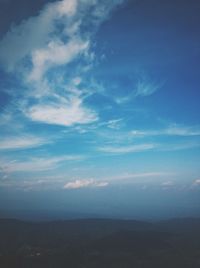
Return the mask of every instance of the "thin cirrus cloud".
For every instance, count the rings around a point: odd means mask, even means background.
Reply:
[[[119,146],[109,146],[99,147],[98,150],[99,151],[106,153],[117,154],[123,154],[132,153],[148,151],[153,149],[157,147],[156,146],[155,144],[137,144],[137,145]]]
[[[66,183],[63,188],[66,189],[70,190],[71,189],[76,189],[92,187],[97,188],[105,187],[109,185],[109,183],[108,182],[104,182],[96,181],[93,179],[86,179],[88,180],[83,179],[81,180],[77,180]]]
[[[83,72],[85,72],[87,66],[93,64],[94,54],[91,50],[91,43],[92,37],[99,25],[107,18],[114,7],[124,1],[121,0],[115,0],[111,2],[95,0],[83,1],[85,0],[63,0],[47,4],[36,16],[23,21],[19,24],[14,26],[8,31],[0,42],[0,63],[10,72],[20,72],[21,77],[27,88],[25,92],[23,106],[19,103],[20,110],[29,120],[42,123],[53,124],[64,126],[70,126],[74,124],[88,124],[96,121],[98,117],[93,110],[89,109],[84,102],[84,90],[79,83],[75,85],[74,92],[70,92],[71,98],[68,93],[70,82],[65,80],[75,80],[72,74],[66,79],[64,74],[62,75],[59,68],[59,75],[63,77],[59,81],[53,76],[48,76],[50,70],[63,67],[65,71],[72,62],[79,59],[79,63],[73,68],[73,74],[77,75],[82,79]],[[49,101],[56,93],[66,100],[54,103]],[[50,85],[47,90],[44,90],[45,83]],[[58,93],[58,88],[63,88],[63,91]],[[79,95],[76,94],[79,89]],[[31,94],[32,99],[29,100]]]
[[[161,89],[164,83],[157,83],[153,81],[152,80],[142,76],[133,87],[133,89],[131,93],[126,96],[119,97],[115,98],[116,103],[121,104],[125,104],[128,102],[129,102],[138,97],[148,97],[152,95]]]
[[[162,179],[165,177],[169,177],[173,175],[174,177],[174,173],[164,172],[156,171],[158,172],[149,172],[131,173],[126,173],[118,175],[117,175],[107,178],[107,181],[112,182],[118,182],[116,181],[125,182],[133,182],[137,183],[153,181],[160,179],[164,180]]]
[[[40,137],[36,137],[28,135],[23,135],[19,137],[11,137],[3,138],[0,142],[0,150],[16,150],[32,148],[39,147],[46,144],[50,142],[48,139],[45,139]]]
[[[153,94],[161,88],[161,85],[151,82],[147,81],[143,79],[139,81],[138,82],[134,93],[135,97],[136,97],[140,96],[145,97],[149,96]]]
[[[159,151],[173,151],[186,150],[198,148],[200,147],[200,143],[198,142],[192,142],[188,141],[190,142],[173,143],[164,144],[160,144],[160,146],[158,148]]]
[[[130,134],[136,137],[155,136],[200,136],[200,131],[199,127],[191,127],[179,126],[175,124],[164,129],[156,130],[132,130]]]
[[[174,186],[174,182],[169,180],[170,181],[166,181],[162,182],[161,187],[162,185],[165,189],[166,188]]]
[[[27,160],[11,160],[13,161],[6,160],[2,160],[0,161],[1,171],[4,173],[23,172],[34,172],[47,171],[56,169],[59,165],[65,162],[72,161],[79,161],[83,159],[83,156],[75,155],[65,155],[63,156],[50,157],[40,158],[31,158]]]
[[[16,66],[17,63],[27,56],[31,57],[33,67],[37,67],[37,63],[48,64],[48,60],[53,63],[63,64],[69,61],[69,58],[63,48],[68,48],[64,46],[68,44],[71,49],[69,49],[68,53],[72,52],[73,55],[79,52],[78,48],[75,53],[72,46],[81,43],[80,50],[83,50],[82,41],[88,41],[88,34],[91,34],[99,24],[109,16],[109,12],[117,5],[124,1],[120,0],[114,0],[107,4],[107,1],[91,0],[87,1],[81,0],[63,0],[47,4],[39,13],[37,16],[28,19],[21,22],[21,24],[14,26],[6,34],[0,43],[0,60],[9,70],[13,70]],[[88,22],[88,24],[92,23],[95,27],[90,32],[85,34],[81,29],[81,25]],[[53,57],[52,62],[50,53],[52,50],[57,53]],[[58,25],[62,26],[60,31]],[[67,40],[63,42],[64,36]],[[63,59],[60,57],[64,55]],[[75,37],[77,38],[75,43]]]
[[[186,142],[182,143],[148,143],[131,145],[117,146],[118,145],[112,146],[106,146],[98,147],[97,150],[104,153],[120,155],[121,154],[137,153],[141,152],[156,151],[164,152],[165,151],[173,151],[186,150],[200,147],[200,143],[198,142]]]
[[[90,188],[94,188],[105,187],[109,185],[113,185],[119,182],[121,183],[136,184],[150,183],[161,180],[166,177],[172,176],[172,173],[164,172],[146,172],[142,173],[131,173],[123,174],[105,178],[100,180],[99,178],[98,180],[92,179],[79,179],[72,181],[66,183],[63,188],[69,190],[73,189]],[[170,187],[170,186],[174,185],[172,181],[167,181],[161,184],[163,187],[166,186]]]
[[[73,38],[69,43],[65,44],[63,42],[59,41],[53,41],[49,43],[47,48],[35,51],[32,56],[33,68],[29,76],[29,80],[33,80],[37,81],[40,80],[43,75],[46,71],[52,67],[54,67],[70,63],[73,59],[83,52],[87,50],[89,47],[89,42],[87,41],[80,40],[77,38]]]
[[[0,43],[0,59],[3,64],[11,71],[15,68],[17,63],[25,57],[30,55],[34,51],[40,48],[45,46],[50,40],[50,36],[56,29],[56,20],[63,20],[67,18],[71,18],[75,14],[77,5],[77,0],[71,1],[61,1],[53,3],[47,4],[41,12],[36,17],[32,17],[22,22],[18,26],[13,26],[10,30],[4,37]]]

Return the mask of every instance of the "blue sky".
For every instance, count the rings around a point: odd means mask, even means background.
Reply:
[[[31,3],[24,1],[0,0],[1,15],[0,32],[0,190],[1,210],[52,208],[65,211],[78,211],[104,215],[133,216],[145,216],[149,217],[162,214],[171,215],[196,215],[200,208],[199,196],[200,190],[200,124],[199,115],[200,85],[199,64],[200,57],[199,14],[200,6],[197,1],[162,1],[154,0],[136,1],[72,0],[52,1],[38,0]]]

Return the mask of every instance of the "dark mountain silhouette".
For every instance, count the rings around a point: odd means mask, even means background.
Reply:
[[[129,220],[89,219],[60,221],[44,222],[30,222],[8,219],[0,219],[0,268],[12,267],[16,268],[31,267],[43,268],[60,267],[80,268],[83,267],[92,268],[113,267],[117,268],[121,267],[126,268],[130,267],[139,268],[158,268],[162,267],[167,268],[200,268],[200,219],[176,219],[152,223],[139,221]]]

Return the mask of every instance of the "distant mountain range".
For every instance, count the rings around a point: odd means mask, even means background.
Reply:
[[[83,267],[92,268],[108,268],[112,267],[119,268],[121,267],[126,268],[132,267],[137,268],[180,268],[200,268],[200,218],[187,218],[185,219],[175,219],[157,222],[148,222],[132,220],[92,219],[68,220],[62,221],[40,222],[32,222],[9,219],[0,219],[0,267],[4,268],[17,267],[34,267],[41,268],[61,267],[79,268]]]

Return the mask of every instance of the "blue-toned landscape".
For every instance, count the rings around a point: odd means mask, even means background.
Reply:
[[[159,256],[161,263],[167,264],[164,259],[169,257],[169,267],[198,267],[200,263],[198,235],[200,212],[200,38],[199,30],[200,20],[200,2],[196,0],[109,0],[29,0],[0,0],[0,220],[0,232],[4,234],[4,238],[0,244],[0,263],[5,267],[55,267],[58,257],[62,255],[60,267],[127,267],[166,267],[154,261]],[[77,228],[72,231],[78,233],[74,247],[68,245],[71,220]],[[125,245],[128,261],[122,253],[123,262],[114,257],[108,262],[109,256],[118,256],[121,249],[112,247],[116,244]],[[34,239],[37,228],[40,234],[46,228],[51,231],[44,233],[44,240],[51,241],[49,247],[41,240]],[[46,257],[34,264],[35,248],[39,248]],[[80,263],[71,263],[70,253],[65,256],[67,244],[72,252],[71,256],[80,256]],[[187,227],[178,235],[178,223]],[[148,253],[144,258],[144,262],[138,257],[143,250]],[[92,220],[91,233],[80,226],[90,226]],[[12,232],[13,247],[7,243]],[[154,244],[155,239],[155,250],[150,249],[149,239]],[[134,228],[139,221],[145,229]],[[187,247],[192,241],[193,254]],[[65,226],[60,235],[59,232],[60,224]],[[55,253],[55,259],[47,264],[45,260],[53,258]],[[129,237],[136,241],[144,241],[131,244]],[[34,259],[25,260],[31,253]],[[24,226],[27,236],[21,232]],[[22,257],[21,265],[15,266]],[[181,256],[185,256],[185,266]],[[89,253],[83,253],[86,247]],[[60,250],[55,251],[56,244]],[[13,262],[7,261],[13,257]]]

